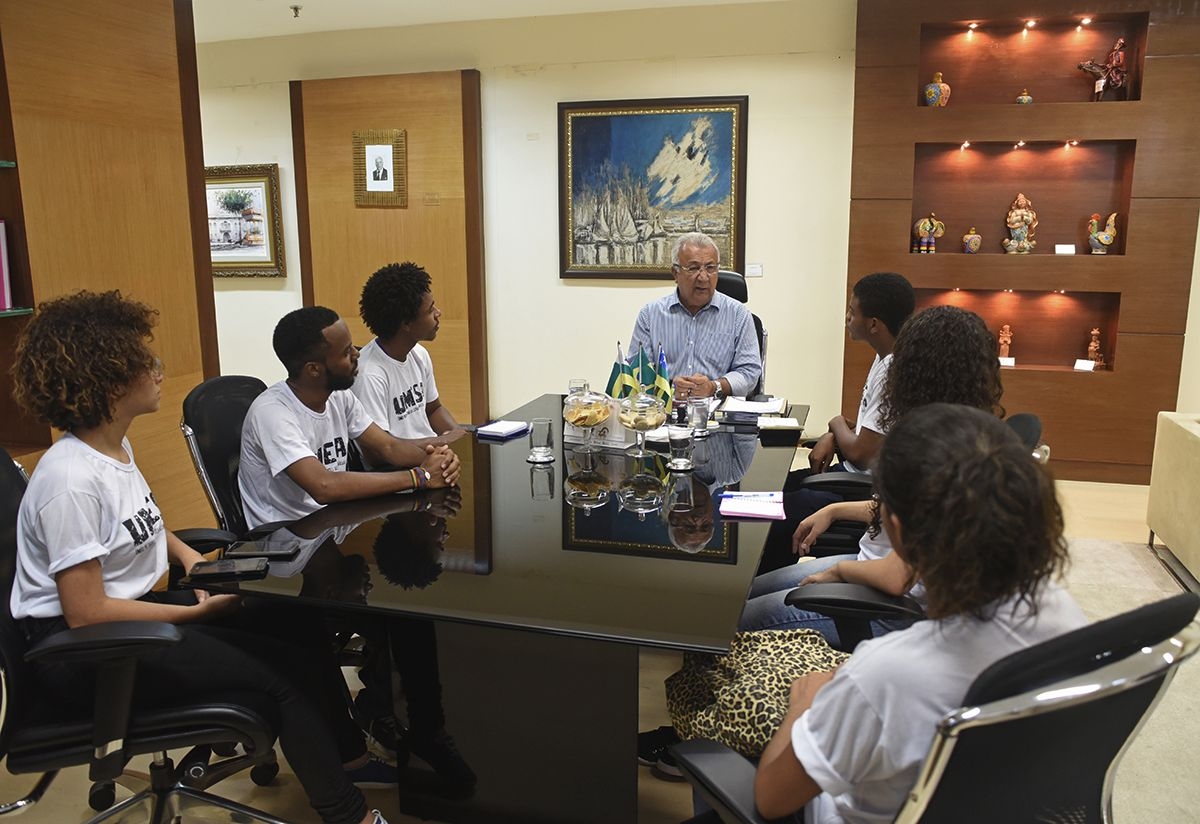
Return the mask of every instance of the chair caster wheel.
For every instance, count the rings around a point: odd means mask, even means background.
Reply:
[[[214,753],[223,758],[233,757],[237,751],[237,744],[233,743],[223,742],[224,743],[213,744],[211,748]]]
[[[101,812],[111,807],[115,801],[115,784],[112,782],[98,782],[89,789],[88,798],[88,802],[91,809],[97,812]]]
[[[250,773],[250,777],[253,783],[258,786],[267,786],[271,784],[277,776],[279,772],[279,764],[273,761],[268,763],[259,764],[251,768]]]

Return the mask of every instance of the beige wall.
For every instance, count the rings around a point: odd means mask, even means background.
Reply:
[[[203,44],[198,49],[207,164],[280,162],[289,276],[286,283],[217,281],[216,289],[223,372],[251,372],[272,381],[283,374],[269,353],[269,324],[300,302],[286,80],[479,67],[483,86],[484,217],[491,411],[496,416],[545,391],[561,391],[569,377],[584,376],[599,384],[607,377],[618,339],[627,340],[638,306],[666,291],[668,283],[563,281],[558,278],[556,106],[559,101],[734,94],[749,94],[747,262],[764,264],[765,278],[750,281],[751,304],[770,330],[769,389],[814,404],[813,420],[822,421],[838,410],[847,237],[854,26],[853,4],[801,1],[738,6],[525,19]]]
[[[750,281],[751,303],[770,331],[769,390],[813,405],[810,421],[816,428],[839,409],[842,321],[847,254],[855,22],[853,4],[798,0],[777,3],[479,22],[200,44],[198,51],[207,163],[280,162],[290,275],[284,284],[220,281],[216,286],[223,372],[247,371],[271,380],[282,374],[269,352],[269,322],[300,304],[286,80],[478,67],[483,85],[484,213],[491,408],[496,416],[543,391],[560,391],[569,376],[605,380],[617,339],[626,340],[638,305],[666,291],[666,285],[637,282],[563,281],[558,278],[556,104],[561,101],[712,94],[749,94],[747,262],[764,264],[765,278]],[[1200,409],[1200,318],[1192,312],[1179,395],[1180,408]],[[1192,305],[1199,307],[1200,281],[1193,277]]]

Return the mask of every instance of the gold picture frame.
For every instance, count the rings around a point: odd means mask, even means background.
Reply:
[[[371,129],[353,131],[354,194],[356,206],[363,207],[377,206],[406,208],[408,204],[407,181],[407,154],[406,131],[398,129]]]
[[[205,167],[206,194],[212,275],[216,277],[286,277],[279,188],[279,169],[277,164]]]

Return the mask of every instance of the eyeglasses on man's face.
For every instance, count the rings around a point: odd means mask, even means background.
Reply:
[[[719,270],[719,265],[715,263],[702,264],[698,263],[693,263],[686,266],[678,264],[674,264],[675,268],[680,269],[693,277],[699,275],[702,271],[711,276],[715,276]]]

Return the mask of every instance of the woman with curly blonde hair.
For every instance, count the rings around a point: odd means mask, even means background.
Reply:
[[[274,606],[261,609],[232,595],[210,595],[200,590],[154,591],[171,560],[189,569],[203,557],[166,529],[158,503],[137,466],[127,432],[134,418],[159,410],[164,368],[149,345],[157,311],[112,291],[101,294],[82,292],[41,303],[18,342],[13,369],[16,400],[31,414],[66,433],[41,458],[20,505],[17,528],[17,568],[10,600],[11,612],[32,644],[70,627],[125,620],[162,621],[181,625],[182,641],[140,657],[134,696],[139,705],[236,690],[261,693],[278,708],[280,745],[321,820],[330,824],[382,824],[382,815],[367,809],[364,797],[353,782],[379,779],[382,765],[368,760],[363,736],[347,712],[338,681],[340,673],[324,640],[320,616]],[[89,665],[75,662],[48,664],[38,661],[33,665],[45,692],[61,703],[87,708],[96,678]]]

